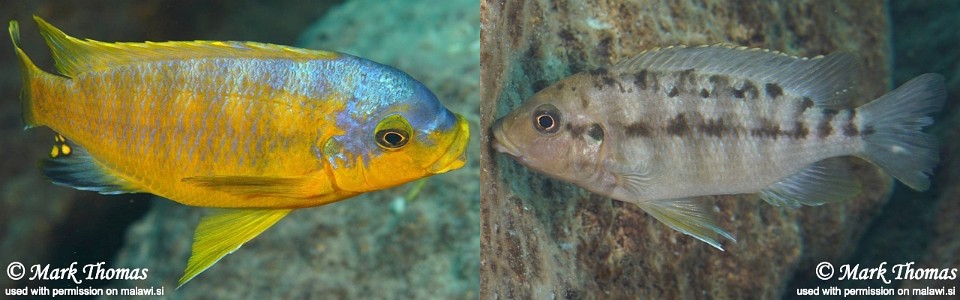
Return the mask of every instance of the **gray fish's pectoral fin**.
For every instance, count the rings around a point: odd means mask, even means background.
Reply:
[[[861,192],[861,187],[859,182],[842,159],[838,158],[831,158],[811,164],[803,169],[772,184],[761,191],[760,196],[769,203],[775,206],[784,206],[794,208],[804,205],[819,205],[827,203],[844,201]]]
[[[120,177],[94,158],[82,147],[66,140],[58,134],[55,139],[57,143],[52,150],[50,157],[41,161],[40,166],[45,176],[55,184],[71,187],[81,190],[95,191],[104,194],[138,193],[142,191],[136,185]]]
[[[607,168],[613,175],[615,179],[615,189],[619,189],[613,194],[623,194],[629,199],[635,199],[642,198],[643,192],[652,182],[654,177],[654,171],[650,164],[644,161],[640,161],[629,165],[624,164],[608,163]]]
[[[253,197],[260,196],[292,197],[293,198],[314,196],[318,194],[324,194],[332,191],[332,187],[322,185],[303,177],[280,177],[258,176],[228,175],[217,175],[213,176],[201,176],[187,177],[180,180],[187,183],[197,186],[216,190],[242,196],[249,196]]]
[[[183,276],[178,280],[178,288],[217,262],[223,257],[238,249],[243,244],[257,236],[287,215],[293,209],[214,209],[212,214],[203,217],[196,229],[190,257]]]
[[[675,230],[694,237],[722,251],[724,250],[718,240],[721,236],[735,242],[736,240],[732,235],[716,225],[714,215],[708,205],[705,198],[684,198],[680,199],[670,199],[643,201],[637,201],[638,205],[646,212]]]

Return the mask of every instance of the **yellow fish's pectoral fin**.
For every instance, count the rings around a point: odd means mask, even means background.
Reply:
[[[192,247],[192,252],[183,276],[178,280],[178,288],[183,285],[227,255],[238,249],[243,244],[257,236],[287,215],[293,209],[212,209],[213,213],[202,218],[196,230]]]
[[[704,198],[684,198],[680,199],[671,199],[638,201],[640,208],[660,221],[677,231],[694,237],[722,251],[723,249],[718,240],[721,236],[730,240],[736,242],[735,238],[717,225],[714,220],[714,215]]]
[[[295,198],[303,198],[326,194],[333,192],[333,188],[331,183],[320,180],[314,180],[304,177],[277,177],[255,176],[197,176],[184,178],[180,181],[197,186],[216,190],[242,196],[269,196]]]
[[[142,192],[134,184],[116,175],[105,166],[94,158],[81,146],[69,142],[58,134],[55,139],[56,143],[51,150],[49,158],[41,161],[40,166],[45,176],[55,184],[72,187],[81,190],[95,191],[104,194],[117,194]]]

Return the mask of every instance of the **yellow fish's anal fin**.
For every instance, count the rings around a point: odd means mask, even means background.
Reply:
[[[257,236],[287,215],[293,209],[213,209],[211,214],[202,218],[196,230],[192,247],[192,252],[183,276],[178,280],[178,288],[214,264],[226,255],[236,250],[243,244]]]
[[[96,191],[102,194],[110,194],[133,193],[142,192],[133,183],[117,176],[105,166],[96,160],[83,148],[66,140],[58,134],[55,139],[56,142],[50,153],[50,157],[40,162],[40,166],[45,176],[49,178],[55,184],[67,186],[82,190]]]
[[[321,180],[310,180],[310,178],[300,177],[235,176],[229,174],[228,176],[200,176],[183,178],[182,181],[197,186],[207,188],[241,196],[258,197],[271,196],[278,197],[301,198],[314,197],[318,195],[328,194],[333,192],[332,184]]]
[[[330,59],[338,58],[339,54],[333,52],[303,49],[261,43],[249,42],[196,41],[188,42],[156,42],[134,43],[129,42],[109,43],[87,39],[82,40],[69,36],[37,16],[33,16],[52,52],[56,67],[63,75],[70,77],[86,72],[105,69],[135,62],[164,61],[184,59],[197,59],[223,57],[303,60]]]

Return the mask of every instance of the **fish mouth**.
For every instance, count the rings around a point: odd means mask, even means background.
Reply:
[[[453,141],[449,144],[448,148],[444,154],[427,169],[432,174],[439,174],[460,168],[464,166],[466,162],[466,147],[469,137],[469,127],[465,118],[459,114],[455,114],[457,121]]]
[[[496,121],[492,128],[493,138],[492,144],[494,149],[499,152],[504,153],[517,158],[521,158],[522,157],[521,153],[517,147],[507,139],[502,130],[502,123],[503,119],[501,118]]]

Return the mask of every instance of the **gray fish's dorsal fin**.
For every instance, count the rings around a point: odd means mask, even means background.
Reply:
[[[616,73],[629,73],[644,69],[671,71],[680,71],[694,69],[701,74],[711,74],[747,78],[761,84],[776,83],[786,92],[810,98],[818,107],[836,109],[851,108],[849,104],[856,96],[860,73],[860,64],[855,54],[847,52],[840,52],[812,58],[802,58],[764,49],[719,45],[690,47],[676,46],[646,51],[616,64],[610,70]]]

